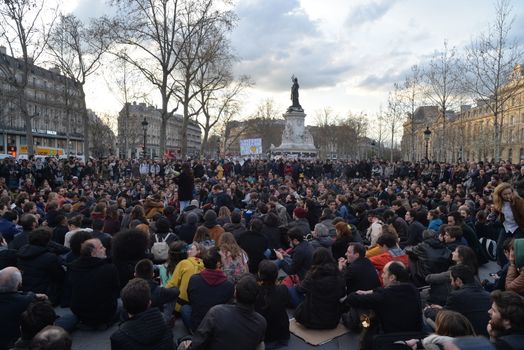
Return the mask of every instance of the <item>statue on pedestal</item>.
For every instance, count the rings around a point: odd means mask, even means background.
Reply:
[[[303,112],[303,110],[299,102],[299,89],[298,78],[293,75],[292,74],[291,81],[292,79],[291,96],[292,104],[288,109],[288,111],[298,111]]]

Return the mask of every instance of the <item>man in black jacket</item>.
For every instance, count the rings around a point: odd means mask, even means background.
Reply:
[[[123,305],[129,316],[129,319],[120,324],[119,329],[111,335],[111,350],[147,350],[151,349],[162,350],[173,350],[174,346],[172,330],[166,324],[160,311],[156,308],[150,307],[151,303],[151,297],[150,288],[148,284],[144,279],[136,278],[129,281],[122,291],[122,299]]]
[[[154,267],[152,261],[148,259],[141,259],[135,266],[135,271],[134,276],[137,278],[141,278],[145,280],[150,287],[151,299],[151,307],[156,307],[163,311],[164,305],[170,303],[175,303],[179,295],[179,290],[177,287],[167,288],[161,287],[154,279]],[[167,315],[166,321],[171,321],[171,315]]]
[[[217,305],[211,308],[202,321],[195,333],[191,341],[183,342],[179,349],[204,350],[236,350],[255,349],[264,339],[266,327],[266,321],[261,315],[254,311],[254,305],[256,301],[258,292],[258,286],[256,280],[253,276],[247,275],[240,278],[236,285],[235,294],[236,300],[236,304],[232,305]]]
[[[426,284],[425,277],[430,274],[443,272],[447,270],[451,261],[450,257],[451,253],[444,243],[437,238],[437,233],[432,230],[424,230],[423,236],[424,241],[416,245],[417,246],[406,247],[405,251],[409,258],[410,262],[409,266],[411,275],[416,285],[422,286]]]
[[[256,218],[251,221],[250,230],[246,232],[239,237],[238,242],[239,246],[247,253],[249,259],[248,263],[249,267],[249,272],[255,274],[258,272],[258,266],[261,260],[264,260],[266,252],[269,246],[267,238],[261,233],[263,226],[262,220]]]
[[[403,263],[396,261],[391,261],[385,265],[382,276],[384,287],[366,291],[359,290],[349,295],[346,302],[349,306],[365,309],[371,309],[375,311],[384,333],[403,332],[419,332],[422,328],[422,318],[420,296],[418,290],[409,282],[409,274]]]
[[[340,258],[338,262],[339,270],[343,273],[346,284],[346,292],[348,295],[359,290],[371,290],[380,287],[380,283],[377,271],[375,267],[365,255],[366,251],[365,247],[361,244],[351,242],[348,247],[346,254],[346,258]]]
[[[451,285],[453,290],[449,295],[444,306],[432,305],[425,311],[426,316],[433,317],[431,310],[446,309],[458,312],[465,316],[471,323],[477,335],[488,335],[486,327],[489,320],[488,310],[490,309],[491,303],[489,293],[484,290],[482,286],[475,281],[475,274],[469,267],[463,264],[458,264],[450,267]]]
[[[234,289],[233,283],[228,280],[226,275],[220,269],[220,264],[221,258],[217,249],[213,247],[202,257],[204,265],[204,269],[198,274],[193,275],[189,280],[188,289],[189,305],[183,305],[181,311],[182,320],[187,329],[193,332],[197,329],[205,315],[213,306],[226,303],[233,299]]]
[[[487,328],[487,330],[497,350],[519,350],[524,349],[524,298],[516,293],[509,291],[494,291],[491,295],[492,306],[489,311],[490,319]]]
[[[40,228],[34,230],[29,233],[29,244],[22,246],[18,252],[18,266],[22,272],[24,282],[22,286],[23,291],[46,294],[52,300],[53,304],[57,303],[60,292],[65,275],[65,270],[62,265],[61,261],[57,255],[50,252],[48,246],[52,236],[52,231],[48,228]]]
[[[31,292],[24,293],[18,291],[22,283],[22,276],[19,270],[15,267],[6,267],[0,271],[0,349],[7,349],[20,335],[20,319],[22,314],[33,301],[38,300],[46,300],[47,296],[43,294],[35,294]]]
[[[400,241],[400,247],[402,248],[415,245],[422,241],[422,234],[425,228],[416,218],[417,212],[413,209],[411,209],[406,212],[405,219],[408,224],[408,234],[406,239]]]
[[[105,248],[98,239],[90,239],[81,244],[80,257],[69,265],[70,279],[72,290],[71,302],[70,306],[72,311],[82,323],[90,327],[105,326],[114,323],[117,310],[117,300],[119,295],[120,287],[118,272],[115,266],[107,262]]]
[[[289,258],[289,254],[281,251],[275,251],[275,252],[277,258],[276,265],[289,275],[297,275],[302,280],[309,269],[311,267],[313,255],[313,247],[305,240],[301,230],[298,228],[293,228],[288,231],[288,236],[293,249]]]

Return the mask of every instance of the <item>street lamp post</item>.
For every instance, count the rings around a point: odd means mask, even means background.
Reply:
[[[426,129],[423,133],[424,134],[425,146],[425,158],[429,165],[428,150],[428,146],[431,135],[432,132],[429,130],[429,126],[428,125]]]
[[[145,160],[146,158],[146,151],[147,133],[148,123],[145,117],[144,118],[144,119],[141,124],[142,124],[143,130],[143,156]]]

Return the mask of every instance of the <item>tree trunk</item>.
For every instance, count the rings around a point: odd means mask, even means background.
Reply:
[[[84,157],[86,164],[89,160],[90,153],[89,146],[90,142],[89,131],[89,118],[86,106],[85,95],[84,88],[82,84],[79,87],[80,95],[82,106],[83,127],[84,131]],[[106,140],[101,140],[102,143]]]
[[[34,155],[33,139],[32,128],[32,119],[33,115],[28,111],[27,98],[25,92],[25,88],[20,88],[22,89],[18,89],[19,99],[20,106],[19,107],[23,117],[25,124],[26,139],[28,156]]]

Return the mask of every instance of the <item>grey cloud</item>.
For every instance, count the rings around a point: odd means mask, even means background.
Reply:
[[[346,20],[346,24],[351,27],[355,26],[359,26],[365,23],[370,22],[376,21],[382,17],[395,5],[398,0],[382,0],[378,1],[367,1],[364,3],[356,6],[350,13]]]
[[[299,0],[255,0],[253,1],[243,1],[237,6],[236,11],[240,19],[239,24],[232,34],[232,40],[233,46],[240,57],[240,61],[235,68],[237,74],[249,74],[256,83],[257,88],[282,91],[289,89],[291,73],[297,75],[302,87],[312,88],[322,86],[334,86],[351,67],[347,64],[337,64],[333,65],[331,57],[339,52],[337,44],[328,38],[323,37],[317,26],[316,22],[311,20],[300,8]]]

